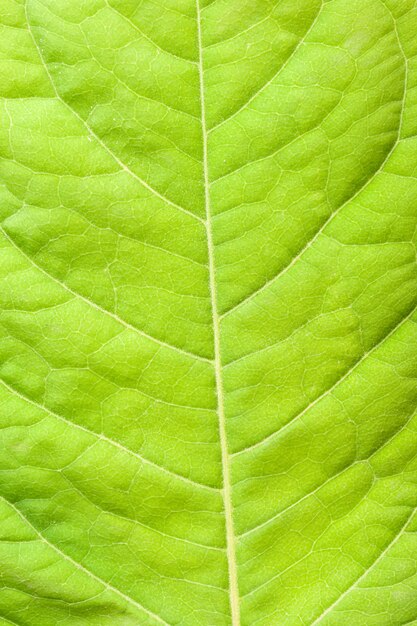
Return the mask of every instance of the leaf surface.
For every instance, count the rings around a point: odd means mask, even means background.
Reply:
[[[417,623],[417,312],[417,2],[411,0],[5,0],[0,5],[0,316],[0,625],[34,626],[400,626]]]

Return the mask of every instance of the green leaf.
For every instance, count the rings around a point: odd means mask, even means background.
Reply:
[[[0,625],[35,626],[399,626],[417,624],[417,259],[417,1],[405,0],[2,0],[0,7],[0,399]]]

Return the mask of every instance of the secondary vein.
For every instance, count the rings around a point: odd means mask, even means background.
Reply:
[[[49,80],[53,92],[57,100],[63,104],[79,121],[85,128],[90,136],[94,138],[99,145],[110,155],[120,168],[135,179],[153,195],[169,205],[203,223],[202,218],[171,200],[149,184],[146,180],[142,178],[117,156],[113,151],[97,133],[93,129],[83,117],[70,105],[63,99],[59,92],[41,49],[33,32],[31,23],[29,19],[27,1],[25,7],[26,20],[28,32],[32,40],[42,65]]]
[[[220,319],[218,311],[215,272],[214,247],[211,220],[210,188],[208,162],[208,136],[205,111],[205,95],[201,24],[200,0],[196,0],[198,45],[199,57],[198,65],[199,67],[203,153],[204,187],[205,191],[206,223],[209,269],[209,275],[214,341],[214,362],[217,398],[217,408],[219,423],[219,433],[222,463],[223,483],[223,498],[225,514],[230,606],[231,612],[232,626],[240,626],[240,611],[237,572],[236,553],[230,469],[230,455],[228,449],[225,417],[220,338]]]

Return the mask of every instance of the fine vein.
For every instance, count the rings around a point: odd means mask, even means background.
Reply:
[[[171,626],[158,615],[154,613],[129,596],[125,594],[120,590],[112,585],[108,582],[95,574],[81,563],[75,560],[48,539],[30,520],[13,502],[0,495],[1,500],[7,504],[22,520],[26,524],[30,527],[42,543],[46,545],[58,554],[62,558],[73,565],[76,569],[81,571],[100,584],[107,590],[116,594],[128,603],[134,606],[145,613],[159,623],[165,626]]]
[[[137,174],[113,152],[113,151],[97,134],[83,117],[71,106],[65,101],[59,93],[41,49],[33,32],[31,23],[29,19],[27,4],[25,4],[26,21],[29,34],[33,42],[41,63],[49,80],[52,89],[57,100],[63,104],[80,122],[85,128],[90,136],[94,138],[99,145],[104,149],[106,153],[110,155],[120,168],[135,179],[153,195],[157,197],[164,202],[180,211],[201,222],[203,221],[200,217],[183,207],[172,201],[150,185],[147,181],[142,178]]]
[[[234,526],[230,468],[230,458],[227,441],[224,404],[220,339],[220,322],[217,304],[217,295],[215,275],[214,247],[211,220],[210,185],[209,180],[207,140],[208,136],[206,123],[203,61],[201,23],[201,14],[199,0],[196,0],[197,18],[197,32],[198,38],[201,115],[203,146],[203,159],[206,217],[206,222],[209,268],[209,272],[214,342],[214,362],[217,398],[217,406],[223,477],[223,496],[225,516],[229,583],[230,603],[232,626],[240,626],[240,614]]]

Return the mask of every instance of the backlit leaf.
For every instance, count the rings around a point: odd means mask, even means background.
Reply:
[[[417,624],[417,262],[417,0],[1,0],[0,11],[0,625],[35,626],[398,626]]]

